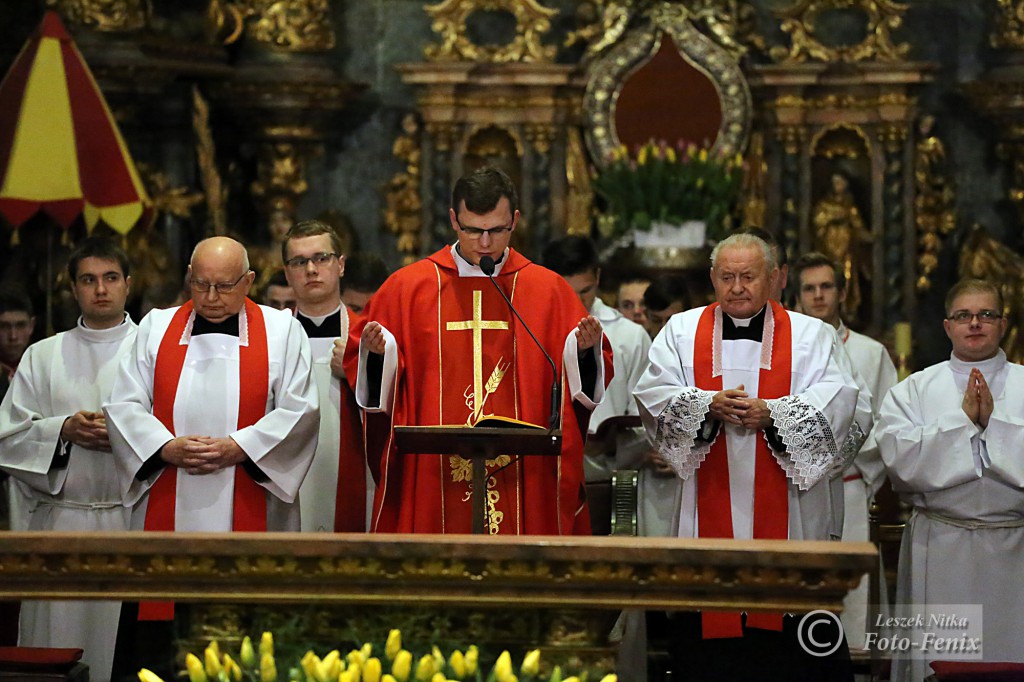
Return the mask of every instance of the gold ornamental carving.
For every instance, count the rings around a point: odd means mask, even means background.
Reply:
[[[938,265],[938,257],[944,237],[951,233],[956,227],[955,191],[946,166],[946,155],[943,143],[934,133],[934,117],[927,115],[920,120],[918,127],[919,137],[915,149],[914,173],[915,187],[914,207],[915,211],[914,218],[917,229],[918,249],[918,275],[915,287],[920,292],[928,291],[931,287],[932,274]]]
[[[120,32],[133,31],[145,28],[148,24],[149,4],[146,0],[47,0],[46,6],[56,10],[68,23],[106,32]]]
[[[283,50],[297,52],[312,52],[332,50],[337,42],[332,24],[329,0],[237,0],[235,4],[246,19],[246,35],[258,42]]]
[[[425,57],[431,61],[458,61],[504,63],[524,62],[529,63],[551,63],[557,51],[554,46],[543,46],[542,39],[551,27],[550,19],[558,12],[543,6],[534,0],[444,0],[436,5],[429,5],[424,8],[432,20],[432,30],[441,35],[441,43],[425,47]],[[515,37],[506,45],[479,45],[471,41],[467,27],[468,19],[477,12],[504,12],[512,15],[516,22]]]
[[[789,63],[813,60],[828,62],[860,62],[867,61],[890,62],[902,61],[910,49],[907,43],[894,44],[891,32],[900,26],[908,5],[886,0],[798,0],[791,7],[776,12],[781,19],[781,29],[790,36],[790,47],[776,46],[770,50],[771,57],[778,62]],[[866,16],[866,36],[860,43],[846,46],[830,46],[821,42],[816,28],[820,19],[832,10],[858,10]]]
[[[595,196],[591,184],[588,165],[582,135],[577,127],[571,125],[567,130],[566,153],[567,204],[566,219],[566,235],[589,235],[591,230]]]
[[[637,69],[652,58],[660,47],[662,36],[667,35],[682,52],[684,58],[706,74],[714,84],[721,103],[722,121],[711,152],[728,158],[742,151],[746,145],[752,113],[751,95],[736,55],[699,31],[690,20],[690,13],[684,7],[663,2],[651,11],[643,24],[627,32],[618,43],[590,65],[583,105],[586,118],[586,142],[592,157],[599,166],[605,165],[621,144],[614,123],[615,104],[624,81]]]
[[[990,36],[990,43],[995,49],[1024,50],[1024,0],[997,0],[998,9],[996,14],[994,31]]]
[[[192,92],[193,98],[193,129],[196,135],[196,152],[200,178],[207,206],[207,221],[206,236],[225,235],[227,231],[227,208],[228,190],[222,180],[217,164],[215,143],[210,123],[209,104],[197,87],[193,86]]]
[[[392,176],[385,186],[383,220],[387,229],[396,235],[396,247],[401,256],[403,265],[408,265],[418,260],[421,243],[422,219],[422,200],[420,194],[420,187],[422,180],[421,151],[421,126],[415,114],[409,113],[402,119],[402,133],[396,138],[392,146],[392,155],[404,164],[404,169]]]
[[[959,276],[989,280],[999,287],[1003,301],[1003,314],[1007,321],[1007,330],[1001,345],[1009,361],[1015,363],[1024,362],[1024,290],[1024,257],[994,237],[982,226],[975,224],[964,243],[960,257]]]

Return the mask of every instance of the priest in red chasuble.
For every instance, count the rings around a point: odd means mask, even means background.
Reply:
[[[507,246],[520,218],[517,189],[504,172],[485,167],[456,182],[449,217],[458,242],[390,276],[365,311],[369,321],[362,334],[356,396],[364,410],[390,415],[390,425],[432,425],[473,426],[486,417],[501,416],[547,428],[551,412],[552,368],[526,328],[532,331],[557,368],[563,398],[560,413],[563,438],[561,456],[501,456],[487,462],[487,531],[493,534],[589,534],[589,519],[583,485],[583,444],[590,413],[599,402],[612,375],[611,350],[598,321],[586,312],[573,290],[560,276],[534,263]],[[381,532],[470,533],[472,526],[471,462],[456,455],[397,454],[388,430],[380,439],[380,472],[370,529]],[[526,326],[515,317],[497,287],[511,300]],[[493,283],[481,267],[493,268]],[[368,419],[368,429],[380,421]],[[376,440],[368,433],[368,448]]]

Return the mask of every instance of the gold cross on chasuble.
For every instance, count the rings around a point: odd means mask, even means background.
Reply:
[[[479,417],[483,409],[484,398],[482,334],[484,330],[508,330],[508,323],[504,321],[488,320],[483,320],[482,307],[482,292],[478,290],[473,290],[473,319],[455,322],[448,322],[445,328],[449,331],[473,330],[473,366],[474,400],[471,422],[474,423]]]

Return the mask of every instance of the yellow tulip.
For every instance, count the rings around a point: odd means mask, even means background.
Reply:
[[[143,668],[138,673],[138,677],[141,682],[163,682],[162,678],[161,678],[150,670]]]
[[[698,157],[701,162],[703,162],[707,161],[708,157],[708,153],[707,149],[701,149]]]
[[[366,662],[362,670],[362,676],[363,682],[380,682],[382,673],[382,665],[380,660],[375,657],[371,657]]]
[[[271,632],[263,632],[261,638],[259,649],[260,658],[262,664],[263,657],[267,655],[274,656],[274,651],[273,636]]]
[[[352,678],[352,674],[350,670],[345,670],[340,673],[337,682],[353,682]]]
[[[637,158],[637,164],[641,166],[645,165],[647,160],[648,154],[648,149],[645,145],[639,152]]]
[[[504,650],[500,655],[495,664],[493,669],[496,679],[500,682],[504,682],[507,677],[512,674],[512,668],[511,657],[508,651]]]
[[[269,653],[261,655],[260,668],[260,678],[261,682],[277,682],[277,671],[275,661],[273,655]],[[262,642],[261,644],[261,652],[262,650]]]
[[[398,682],[407,682],[411,671],[412,661],[412,655],[409,651],[402,649],[396,655],[392,667],[392,673]]]
[[[347,671],[350,675],[351,682],[361,682],[362,670],[362,665],[358,662],[352,662],[349,666]]]
[[[462,652],[458,650],[454,650],[448,660],[448,664],[456,676],[461,679],[467,674],[465,658]]]
[[[361,650],[352,649],[347,655],[346,658],[349,664],[356,663],[361,665],[366,661]]]
[[[665,156],[667,160],[671,163],[675,163],[677,160],[677,156],[675,150],[669,146],[666,150]]]
[[[323,658],[318,667],[324,682],[336,680],[343,669],[342,663],[340,659],[340,654],[338,650],[332,650]]]
[[[564,679],[563,682],[579,682],[579,678],[575,676],[572,676]]]
[[[223,656],[223,668],[227,677],[234,682],[241,682],[242,675],[242,671],[238,664],[233,660],[229,654],[225,653]]]
[[[479,651],[475,645],[471,645],[468,649],[465,656],[465,662],[466,674],[471,675],[477,673]]]
[[[398,682],[395,677],[390,674],[384,674],[382,677],[381,682]]]
[[[431,655],[424,655],[418,662],[416,670],[416,676],[417,682],[430,682],[431,679],[436,671],[435,668],[435,661]]]
[[[385,647],[385,655],[389,661],[394,661],[402,647],[401,642],[401,634],[399,629],[392,629],[388,635]]]
[[[186,669],[191,682],[207,682],[208,679],[202,662],[192,653],[186,654]]]
[[[373,649],[373,645],[368,642],[363,644],[360,650],[364,662],[369,659],[372,655]]]
[[[521,665],[521,673],[525,675],[536,675],[539,671],[539,663],[541,654],[539,649],[534,649],[526,654]]]
[[[211,643],[204,652],[204,664],[207,677],[215,680],[219,674],[223,670],[215,643]]]
[[[240,660],[242,665],[250,669],[255,667],[257,662],[252,642],[249,636],[245,636],[240,647]]]
[[[615,674],[607,674],[602,678],[600,682],[617,682],[617,675]]]
[[[319,669],[320,659],[312,650],[308,650],[301,660],[300,665],[305,675],[307,682],[325,682]]]

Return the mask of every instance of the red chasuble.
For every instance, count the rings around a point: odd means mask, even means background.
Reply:
[[[487,416],[508,417],[547,427],[550,411],[551,369],[543,355],[486,277],[460,277],[449,246],[431,256],[394,274],[375,295],[367,312],[368,319],[378,321],[395,336],[400,356],[392,424],[397,425],[472,425]],[[490,512],[489,533],[524,534],[588,534],[589,524],[583,485],[582,453],[589,412],[574,409],[561,366],[566,337],[587,313],[573,291],[561,277],[511,250],[496,280],[555,362],[563,384],[562,426],[563,440],[561,457],[522,457],[489,480],[486,505]],[[379,481],[371,529],[380,532],[471,533],[471,463],[455,455],[397,455],[389,437],[382,449]],[[512,461],[511,456],[501,456],[487,464],[489,474]],[[612,376],[610,348],[604,356],[606,380]]]

